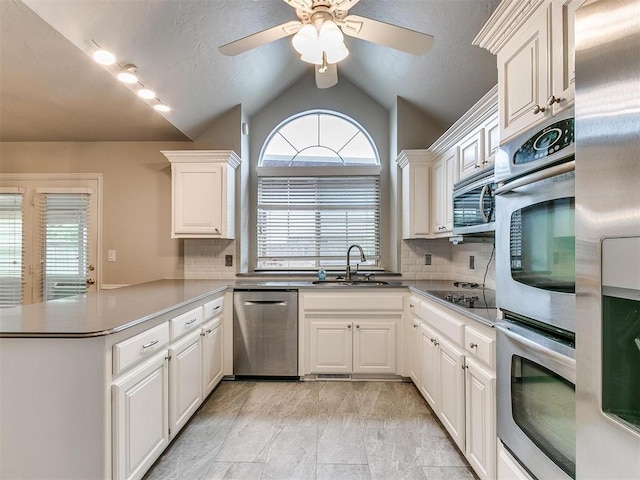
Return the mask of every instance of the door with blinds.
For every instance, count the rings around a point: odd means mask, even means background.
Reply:
[[[28,179],[4,180],[0,183],[0,308],[51,300],[92,292],[97,289],[98,219],[99,179],[54,179],[41,177]]]

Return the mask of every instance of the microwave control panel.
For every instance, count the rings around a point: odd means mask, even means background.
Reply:
[[[546,127],[542,130],[538,132],[522,145],[515,153],[513,159],[514,164],[524,164],[542,159],[555,154],[571,145],[575,142],[574,133],[574,118],[569,118],[557,122]]]

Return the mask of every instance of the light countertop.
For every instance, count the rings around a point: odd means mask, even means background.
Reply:
[[[497,309],[470,309],[447,302],[429,294],[430,291],[444,291],[452,289],[452,281],[393,281],[383,287],[364,287],[316,286],[310,281],[216,280],[176,280],[161,280],[88,294],[0,310],[0,337],[88,337],[112,334],[126,329],[185,305],[224,291],[228,288],[242,289],[246,288],[267,289],[334,289],[338,291],[351,291],[355,288],[408,288],[413,291],[484,324],[491,326],[496,322]]]

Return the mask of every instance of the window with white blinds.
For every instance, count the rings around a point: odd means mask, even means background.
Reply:
[[[40,197],[40,213],[42,220],[42,296],[43,300],[48,300],[86,293],[87,288],[88,240],[89,205],[89,193],[43,193]]]
[[[0,193],[0,308],[16,306],[22,303],[23,295],[23,258],[24,254],[23,247],[23,205],[24,193]]]
[[[380,201],[379,176],[350,177],[259,177],[257,218],[258,268],[314,269],[319,267],[344,266],[348,247],[354,243],[362,247],[368,260],[368,265],[376,265],[379,257]]]
[[[262,149],[258,169],[257,216],[257,270],[275,269],[300,270],[323,268],[344,268],[349,245],[358,244],[363,248],[369,266],[378,266],[380,257],[380,166],[376,148],[367,132],[354,120],[336,112],[313,110],[296,115],[284,121],[272,131]]]

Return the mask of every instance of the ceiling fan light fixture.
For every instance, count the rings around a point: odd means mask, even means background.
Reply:
[[[131,64],[127,64],[123,66],[123,68],[117,75],[118,80],[124,83],[131,84],[138,82],[137,69],[135,65]]]
[[[349,51],[343,43],[340,48],[338,48],[331,50],[325,50],[326,55],[326,59],[327,63],[332,64],[338,63],[343,60],[349,55]]]
[[[322,65],[323,54],[322,50],[316,47],[305,52],[301,56],[301,60],[305,62],[317,65]]]
[[[323,50],[328,51],[337,49],[344,45],[344,37],[341,31],[335,23],[335,22],[329,20],[322,23],[319,31],[318,38],[320,44]]]
[[[299,54],[304,55],[312,50],[317,49],[318,41],[318,33],[316,28],[310,24],[304,24],[292,38],[292,44],[294,48]]]

